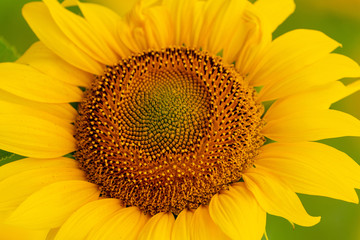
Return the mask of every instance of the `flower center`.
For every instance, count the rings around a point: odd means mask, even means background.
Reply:
[[[75,123],[76,129],[77,151],[75,156],[86,173],[89,180],[99,186],[102,196],[120,199],[124,206],[137,206],[146,214],[154,215],[159,212],[172,212],[176,215],[185,208],[194,209],[204,204],[208,204],[212,196],[232,183],[240,180],[244,170],[252,166],[259,147],[264,143],[264,137],[259,133],[263,124],[261,120],[263,109],[254,99],[255,92],[236,72],[232,66],[225,66],[219,58],[210,56],[204,52],[186,48],[167,48],[160,51],[150,51],[122,60],[116,65],[107,68],[105,74],[96,78],[92,85],[86,92],[85,97],[79,108],[79,114]]]

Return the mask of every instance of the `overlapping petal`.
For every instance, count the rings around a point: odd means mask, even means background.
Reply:
[[[84,16],[87,21],[93,28],[94,33],[108,43],[109,46],[120,56],[124,58],[130,55],[130,52],[128,48],[121,44],[121,40],[117,33],[120,26],[120,22],[122,21],[121,17],[116,13],[110,9],[100,5],[91,3],[84,3],[78,2],[78,6],[80,7],[81,11],[84,15]]]
[[[77,86],[82,86],[87,87],[90,83],[93,78],[93,75],[87,72],[81,70],[68,63],[62,59],[53,52],[46,47],[42,42],[35,42],[17,61],[18,63],[27,64],[35,68],[39,71],[53,78],[66,83]]]
[[[256,161],[256,167],[272,173],[277,176],[289,185],[294,192],[330,197],[356,203],[358,202],[358,198],[354,188],[360,188],[360,166],[347,155],[340,151],[324,144],[313,142],[303,142],[299,143],[272,143],[264,146]]]
[[[343,78],[360,77],[360,68],[358,64],[349,58],[345,56],[337,54],[328,54],[327,56],[312,64],[297,71],[290,73],[295,67],[289,68],[292,70],[283,70],[287,72],[279,73],[280,74],[288,74],[278,81],[273,81],[265,85],[260,92],[258,97],[259,101],[265,101],[293,95],[293,94],[310,88],[315,86],[319,86],[331,83],[335,81]]]
[[[29,196],[33,193],[50,184],[55,182],[69,180],[86,180],[84,172],[78,168],[74,168],[64,167],[49,167],[30,170],[19,173],[0,181],[0,191],[7,194],[0,194],[0,211],[11,210],[15,208]]]
[[[44,158],[59,157],[74,151],[75,149],[75,141],[73,135],[73,125],[69,124],[65,127],[61,124],[57,124],[41,118],[23,114],[0,114],[0,148],[20,155],[38,158]]]
[[[217,2],[222,3],[222,7],[214,7],[210,5],[208,11],[212,13],[213,12],[216,14],[211,16],[214,18],[213,22],[208,30],[203,37],[206,42],[206,49],[207,49],[214,54],[224,50],[225,55],[229,55],[232,51],[233,56],[228,58],[234,61],[240,49],[244,45],[244,41],[246,41],[246,36],[248,32],[251,28],[247,26],[245,21],[243,20],[246,9],[247,6],[251,4],[246,1],[209,1],[217,4]],[[235,38],[237,42],[237,46],[231,46],[234,48],[229,48],[230,41]],[[216,12],[211,9],[219,9],[219,12]],[[209,24],[206,19],[204,24]]]
[[[92,240],[105,239],[113,240],[122,239],[138,239],[139,232],[143,231],[143,227],[149,221],[149,216],[144,215],[137,207],[127,207],[119,210],[106,220],[99,228],[95,228],[89,235],[86,239]],[[150,231],[148,236],[142,235],[142,239],[167,239],[165,238],[161,238],[161,235],[159,235],[159,230],[157,230],[157,233]],[[163,226],[162,232],[168,232],[167,228],[171,226]],[[163,223],[162,221],[158,223],[161,225]]]
[[[198,4],[197,8],[199,9],[197,12],[197,20],[195,24],[195,29],[192,41],[192,46],[196,46],[196,47],[200,46],[204,49],[209,49],[208,44],[209,46],[209,36],[211,32],[212,27],[215,23],[218,17],[224,16],[224,14],[230,1],[218,0],[211,0],[206,2],[202,5]],[[217,52],[212,52],[213,54],[217,54]],[[214,48],[213,51],[217,51]]]
[[[26,158],[15,161],[1,166],[0,171],[0,181],[1,181],[16,174],[31,170],[47,168],[77,168],[78,166],[78,162],[72,159],[63,157],[59,157],[61,158],[42,159],[30,158]]]
[[[184,209],[177,217],[173,227],[172,233],[171,240],[190,240],[191,238],[190,233],[191,223],[194,212],[191,210]]]
[[[272,174],[262,169],[255,168],[247,170],[244,174],[243,178],[247,188],[252,192],[260,206],[267,212],[270,214],[283,217],[296,224],[304,226],[311,226],[316,224],[320,221],[320,217],[313,217],[308,214],[303,207],[302,204],[297,196],[290,187],[289,187],[283,182],[278,178]]]
[[[111,9],[117,13],[118,15],[122,17],[126,15],[134,6],[138,1],[139,0],[129,0],[125,1],[111,0],[92,0],[91,2],[97,3],[107,7],[107,8]],[[71,1],[77,1],[75,0],[68,0]]]
[[[307,141],[315,141],[323,139],[347,136],[360,136],[360,120],[350,115],[340,111],[324,109],[319,110],[316,109],[307,111],[288,114],[278,119],[269,119],[261,132],[267,137],[273,140],[284,142]]]
[[[230,239],[213,220],[210,215],[209,210],[209,206],[201,206],[196,209],[196,210],[192,218],[190,231],[190,235],[192,240],[201,240],[205,239],[212,240],[216,240],[220,239],[225,240]]]
[[[60,228],[53,228],[49,230],[45,240],[54,240],[57,233],[59,229]]]
[[[38,229],[55,228],[61,226],[69,216],[79,208],[88,202],[98,199],[99,193],[96,185],[86,181],[72,180],[70,181],[63,181],[54,183],[47,186],[36,192],[27,198],[9,217],[5,222],[9,224],[22,226],[33,229]]]
[[[0,100],[3,105],[0,111],[1,114],[12,113],[27,113],[33,110],[31,115],[38,116],[45,116],[43,117],[49,116],[55,118],[60,119],[66,122],[73,122],[77,113],[75,109],[71,105],[67,103],[60,103],[56,104],[52,103],[41,103],[36,101],[32,101],[15,95],[5,91],[0,90]],[[7,107],[3,106],[7,104]]]
[[[43,0],[47,7],[54,21],[65,36],[71,40],[77,47],[86,53],[94,59],[101,63],[111,65],[117,62],[119,58],[109,46],[104,42],[102,38],[97,35],[93,30],[93,29],[85,19],[69,11],[64,8],[55,0]]]
[[[260,240],[263,234],[264,234],[266,221],[266,213],[259,205],[252,194],[245,186],[243,182],[231,185],[229,190],[225,190],[215,195],[211,200],[209,207],[210,216],[216,224],[220,227],[222,231],[232,239]]]
[[[82,240],[87,238],[92,230],[98,228],[106,222],[118,211],[122,208],[119,200],[115,199],[103,199],[94,201],[87,204],[78,209],[75,213],[72,214],[60,228],[56,235],[55,240],[64,240],[73,239]]]
[[[321,110],[328,109],[332,103],[336,102],[345,97],[352,94],[360,89],[360,81],[355,82],[350,84],[346,86],[342,83],[337,81],[327,85],[322,85],[300,93],[287,97],[279,99],[274,103],[270,107],[265,114],[263,118],[265,121],[269,121],[282,118],[285,115],[291,114],[295,112],[305,112],[313,110]]]
[[[120,30],[122,35],[123,33],[125,36],[121,38],[124,39],[127,46],[131,49],[135,50],[136,53],[144,51],[150,49],[157,49],[157,50],[174,45],[175,33],[171,16],[167,8],[163,6],[152,6],[154,2],[140,1],[138,3],[130,13],[128,16],[128,23],[129,27],[128,31],[125,25],[123,30]]]
[[[255,70],[249,74],[248,78],[251,84],[255,86],[263,86],[269,84],[276,84],[280,83],[290,75],[290,76],[325,57],[336,48],[341,45],[323,33],[315,30],[298,29],[286,33],[275,39],[270,45],[268,49],[264,54],[260,62],[259,61]]]
[[[172,213],[167,213],[161,212],[150,218],[140,232],[137,239],[142,240],[150,240],[155,239],[164,240],[171,239],[172,229],[175,221],[174,217]]]
[[[0,63],[0,71],[2,75],[0,79],[0,89],[33,101],[49,103],[60,103],[77,102],[82,99],[82,91],[77,87],[57,80],[48,75],[44,74],[29,66],[15,63]]]
[[[181,1],[173,0],[163,0],[163,4],[167,7],[174,24],[174,44],[179,45],[191,46],[190,38],[193,33],[194,26],[195,10],[196,0],[185,0]]]
[[[53,114],[36,109],[34,109],[28,104],[24,105],[15,103],[15,104],[5,100],[5,101],[0,99],[0,114],[16,114],[14,115],[21,113],[28,116],[32,116],[34,117],[41,118],[47,121],[52,122],[64,128],[68,128],[69,127],[69,123],[73,122],[75,115],[71,121],[52,115]],[[43,104],[46,105],[51,105],[49,104]]]
[[[52,51],[57,55],[69,63],[78,68],[87,72],[95,74],[101,74],[103,71],[103,65],[98,62],[72,42],[60,29],[52,18],[45,4],[40,2],[32,2],[27,4],[23,8],[23,15],[25,19],[33,31],[44,45]]]

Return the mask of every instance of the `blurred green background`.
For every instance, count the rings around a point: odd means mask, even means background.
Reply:
[[[294,14],[274,33],[274,37],[278,36],[287,31],[298,28],[304,28],[320,30],[344,45],[335,51],[349,56],[360,64],[360,0],[295,0],[297,8]],[[309,228],[297,226],[293,229],[291,225],[284,219],[272,216],[268,216],[267,233],[270,240],[301,240],[305,239],[310,240],[320,239],[333,240],[360,240],[360,206],[353,204],[331,199],[320,197],[301,195],[300,197],[305,207],[310,214],[314,216],[322,216],[322,220],[318,225]],[[0,0],[0,39],[5,40],[13,49],[15,53],[14,60],[20,53],[20,55],[37,39],[25,22],[21,15],[21,7],[31,0]],[[356,138],[346,137],[321,141],[345,152],[360,164],[360,138]],[[340,101],[332,106],[332,108],[342,110],[351,114],[360,119],[360,92]],[[104,0],[110,4],[114,4],[115,0]],[[13,54],[6,52],[2,52],[0,46],[0,54]],[[125,1],[130,5],[134,0]],[[118,11],[123,11],[127,9],[122,9]],[[93,0],[99,2],[102,0]]]

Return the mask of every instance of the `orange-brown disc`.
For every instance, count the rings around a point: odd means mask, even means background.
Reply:
[[[261,116],[264,108],[254,100],[255,92],[231,66],[225,66],[218,57],[213,57],[205,52],[181,47],[182,48],[168,48],[158,51],[150,51],[121,60],[118,64],[108,67],[104,75],[97,77],[90,88],[86,92],[85,97],[79,108],[79,114],[75,122],[76,129],[77,151],[75,156],[90,181],[98,185],[103,196],[120,199],[125,206],[137,206],[146,214],[154,215],[159,212],[172,212],[176,215],[185,208],[194,209],[203,204],[208,204],[212,196],[232,183],[240,180],[244,170],[253,165],[253,160],[264,140],[260,132],[262,125]]]

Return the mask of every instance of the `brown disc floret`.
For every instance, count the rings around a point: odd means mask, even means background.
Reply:
[[[213,57],[202,51],[180,47],[147,52],[124,59],[114,66],[109,66],[104,74],[96,78],[92,85],[86,92],[84,100],[80,105],[76,125],[77,152],[75,156],[86,173],[88,179],[99,186],[102,196],[120,199],[125,206],[137,206],[146,214],[154,215],[159,212],[172,212],[176,215],[185,208],[194,209],[203,204],[208,204],[212,196],[232,183],[240,180],[243,171],[253,165],[253,160],[264,140],[260,132],[262,125],[261,116],[264,108],[254,100],[255,92],[231,66],[224,65],[219,57]]]

